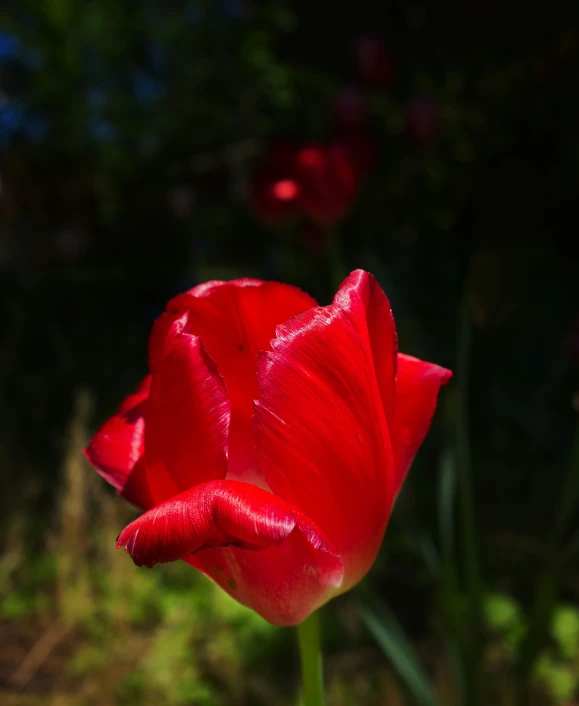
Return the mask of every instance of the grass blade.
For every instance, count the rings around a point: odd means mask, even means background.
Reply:
[[[357,604],[358,611],[363,621],[409,691],[420,706],[440,706],[430,681],[424,671],[412,646],[394,615],[387,606],[382,605],[379,610],[367,605]]]

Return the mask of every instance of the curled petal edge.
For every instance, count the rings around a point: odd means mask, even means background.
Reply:
[[[314,549],[334,556],[341,563],[315,524],[285,501],[265,490],[241,481],[216,480],[203,483],[151,509],[132,522],[122,531],[117,540],[117,548],[123,547],[138,566],[144,565],[150,568],[156,564],[184,559],[205,549],[230,547],[258,551],[281,545],[295,531],[299,531]],[[338,569],[333,572],[332,583],[337,590],[342,584],[343,570]]]

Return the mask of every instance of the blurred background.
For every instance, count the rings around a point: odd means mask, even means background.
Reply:
[[[579,439],[576,432],[579,409],[579,104],[577,96],[579,41],[576,8],[518,2],[327,2],[235,0],[4,0],[0,10],[0,697],[3,706],[295,705],[299,667],[292,630],[273,628],[220,592],[185,564],[138,570],[113,541],[133,512],[85,463],[80,452],[91,434],[144,375],[148,332],[170,296],[208,279],[253,276],[296,283],[326,305],[344,275],[358,266],[374,272],[392,301],[402,350],[454,369],[455,379],[442,393],[437,418],[398,501],[381,555],[363,585],[327,606],[323,612],[329,706],[575,705],[579,703]]]

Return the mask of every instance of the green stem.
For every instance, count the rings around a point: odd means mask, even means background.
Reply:
[[[319,612],[315,612],[297,627],[300,653],[302,678],[302,706],[323,706],[324,702],[323,671],[320,632]]]

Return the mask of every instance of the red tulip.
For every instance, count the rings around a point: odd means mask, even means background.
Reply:
[[[153,328],[149,353],[150,375],[95,435],[85,454],[97,470],[127,500],[147,511],[125,528],[117,540],[139,566],[182,559],[206,574],[231,595],[276,625],[297,624],[329,599],[353,587],[369,570],[378,552],[393,505],[411,463],[426,434],[435,409],[438,390],[451,376],[450,371],[397,352],[396,333],[389,302],[372,275],[357,270],[344,281],[330,306],[320,307],[306,294],[291,286],[248,279],[204,284],[174,298]]]
[[[356,170],[347,150],[338,143],[327,145],[306,145],[299,150],[296,158],[297,164],[297,178],[301,188],[299,202],[302,211],[317,223],[326,226],[332,225],[343,218],[352,206],[357,193],[359,182]]]
[[[368,34],[359,38],[355,46],[355,54],[359,73],[362,79],[368,84],[375,87],[386,88],[392,84],[395,76],[394,61],[389,48],[381,37],[373,34]]]
[[[412,101],[407,105],[405,118],[407,138],[418,146],[425,146],[431,144],[436,141],[439,135],[440,128],[438,111],[436,103],[432,99],[424,98],[420,98]]]
[[[271,145],[265,154],[259,169],[254,176],[251,188],[251,203],[253,211],[259,219],[269,224],[280,224],[294,217],[298,213],[297,205],[300,192],[300,186],[296,179],[295,168],[296,149],[293,145],[280,142]]]
[[[255,178],[252,187],[251,201],[253,210],[260,220],[273,225],[283,223],[297,214],[297,202],[300,191],[300,185],[292,178],[282,178],[274,180],[268,177]]]
[[[271,224],[281,223],[300,214],[305,216],[325,228],[333,225],[344,217],[353,205],[361,179],[367,176],[372,166],[373,158],[371,143],[358,133],[344,135],[330,143],[308,144],[298,147],[285,144],[275,144],[266,152],[261,167],[254,176],[251,199],[253,210],[260,219]]]

